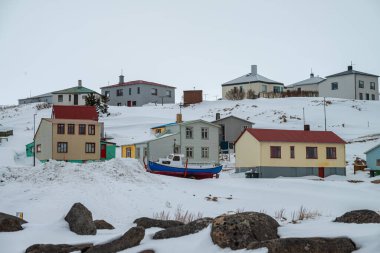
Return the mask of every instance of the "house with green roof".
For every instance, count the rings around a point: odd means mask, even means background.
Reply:
[[[73,87],[53,92],[52,93],[52,101],[54,105],[85,105],[85,98],[90,94],[94,94],[96,98],[97,97],[100,97],[100,94],[95,91],[90,89],[83,86],[82,85],[82,81],[78,79],[78,85]]]

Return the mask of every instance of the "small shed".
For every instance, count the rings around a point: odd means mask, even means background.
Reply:
[[[356,174],[356,171],[364,171],[367,166],[367,164],[365,160],[358,157],[357,156],[353,164],[354,166],[354,174]]]
[[[100,142],[101,146],[101,160],[110,160],[115,158],[116,156],[116,143],[106,141],[102,141]]]
[[[367,167],[369,170],[372,176],[380,175],[380,144],[379,144],[364,152],[366,155]]]
[[[203,100],[203,91],[201,90],[188,90],[184,91],[183,97],[184,99],[184,106],[186,106],[197,103],[201,103]]]
[[[33,157],[34,153],[34,142],[30,142],[32,143],[26,144],[26,156],[29,157]]]

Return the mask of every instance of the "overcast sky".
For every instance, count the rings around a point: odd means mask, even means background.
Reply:
[[[268,0],[264,1],[242,0],[183,1],[139,0],[134,1],[120,0],[89,1],[73,0],[54,1],[50,0],[0,0],[0,104],[16,104],[18,99],[75,86],[80,78],[85,86],[100,92],[99,87],[116,83],[123,68],[126,80],[144,80],[177,86],[177,102],[185,89],[203,89],[209,100],[221,96],[221,83],[228,81],[250,72],[250,65],[258,64],[258,73],[273,80],[282,82],[286,85],[308,78],[311,67],[316,75],[323,76],[344,71],[353,60],[354,69],[380,75],[380,0],[343,0],[339,1],[325,0]]]

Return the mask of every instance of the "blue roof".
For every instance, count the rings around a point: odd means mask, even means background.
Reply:
[[[175,122],[171,123],[170,123],[157,126],[150,128],[152,129],[165,127],[170,126],[177,125],[177,123]]]

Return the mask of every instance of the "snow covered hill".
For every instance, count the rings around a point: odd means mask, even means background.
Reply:
[[[133,220],[143,216],[152,217],[163,211],[172,215],[179,209],[195,214],[201,213],[205,217],[214,217],[223,213],[241,211],[262,211],[274,217],[283,208],[287,220],[280,222],[279,235],[283,237],[330,236],[349,236],[360,248],[359,252],[376,252],[380,247],[380,227],[375,224],[342,224],[330,222],[347,211],[358,209],[368,209],[380,211],[380,185],[371,183],[366,173],[352,174],[350,166],[347,177],[331,176],[320,182],[315,177],[303,178],[247,179],[230,172],[224,172],[219,179],[192,180],[148,174],[136,160],[119,158],[102,163],[72,164],[54,161],[32,167],[32,160],[25,157],[24,145],[33,139],[33,115],[36,114],[36,127],[42,117],[50,117],[51,109],[37,110],[34,104],[0,110],[0,125],[14,129],[14,135],[0,144],[0,211],[12,214],[21,211],[28,222],[20,232],[0,233],[0,252],[21,253],[29,246],[36,243],[60,243],[103,242],[119,236],[133,226]],[[314,130],[324,130],[323,104],[321,98],[289,98],[285,99],[260,99],[256,100],[207,102],[182,109],[184,120],[198,119],[213,120],[217,111],[223,117],[231,114],[255,122],[255,128],[303,129],[302,108],[305,108],[306,122]],[[363,157],[363,152],[380,142],[380,101],[356,101],[336,99],[330,99],[327,108],[327,128],[335,132],[347,141],[347,160],[351,162],[356,155]],[[123,107],[110,107],[111,115],[103,118],[108,136],[112,136],[118,145],[145,140],[151,138],[149,128],[157,124],[173,122],[179,110],[179,105],[149,106],[131,108]],[[222,249],[212,244],[209,227],[199,233],[175,239],[155,240],[150,238],[157,229],[148,229],[141,245],[123,252],[137,252],[149,248],[161,252],[233,252],[228,249]],[[104,219],[115,226],[115,230],[101,231],[95,236],[80,236],[70,232],[63,218],[74,202],[81,202],[91,210],[95,219]],[[312,219],[291,224],[292,213],[296,213],[302,206],[318,214]],[[364,182],[350,183],[347,179],[360,180]],[[244,251],[235,252],[266,252],[266,250]],[[209,196],[216,197],[217,201],[208,201]]]

